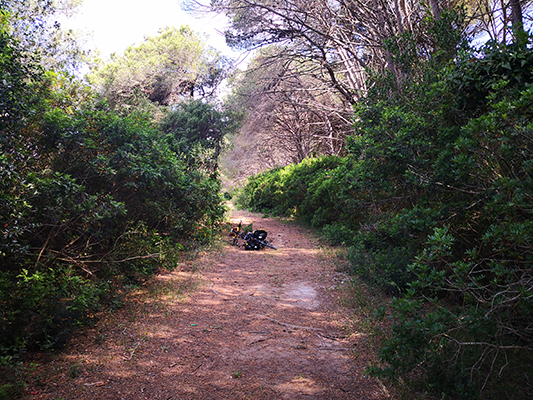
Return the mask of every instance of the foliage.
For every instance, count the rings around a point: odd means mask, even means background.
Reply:
[[[533,338],[530,323],[533,306],[531,288],[533,226],[531,222],[533,143],[533,100],[532,51],[528,46],[490,43],[479,49],[461,48],[452,64],[439,50],[431,62],[419,65],[412,82],[396,81],[389,75],[375,74],[369,96],[356,106],[355,132],[348,142],[350,156],[333,162],[331,168],[309,169],[320,160],[307,160],[301,164],[263,173],[250,179],[244,188],[241,203],[269,212],[295,216],[318,227],[334,242],[348,246],[353,272],[393,294],[393,334],[380,351],[382,364],[370,367],[368,372],[393,379],[401,378],[426,391],[456,398],[529,398],[531,381],[525,372],[532,366]]]
[[[99,102],[91,89],[67,74],[43,70],[31,55],[21,50],[20,43],[8,34],[6,24],[0,27],[1,74],[0,119],[0,358],[14,366],[18,356],[27,349],[61,348],[75,327],[86,323],[92,313],[127,285],[145,280],[160,268],[175,268],[180,255],[188,244],[198,245],[212,240],[214,230],[224,213],[217,174],[212,170],[207,173],[201,161],[189,154],[190,148],[175,148],[167,133],[147,115],[135,110],[122,117],[111,110],[105,100]],[[207,106],[196,111],[177,117],[185,126],[192,126],[198,120],[218,116],[221,124],[227,121]],[[185,132],[173,132],[173,139],[180,141]]]
[[[170,147],[175,153],[183,155],[191,168],[200,168],[207,173],[214,173],[217,169],[219,156],[223,147],[223,138],[237,124],[234,117],[231,113],[218,110],[213,106],[198,99],[178,104],[174,111],[170,112],[161,123],[161,128],[167,135]]]
[[[7,16],[3,10],[0,10],[0,49],[2,56],[0,59],[0,71],[1,75],[0,88],[0,107],[4,111],[0,116],[0,128],[4,132],[7,125],[15,123],[23,118],[24,114],[24,108],[30,106],[33,100],[25,91],[27,81],[38,80],[40,76],[40,71],[38,67],[35,63],[35,58],[31,55],[24,54],[17,46],[17,42],[8,33],[8,28],[5,20]],[[6,139],[1,138],[2,142],[6,143]]]
[[[218,86],[225,76],[225,68],[228,64],[228,60],[216,51],[207,47],[203,38],[188,27],[184,26],[179,29],[169,28],[161,30],[157,36],[147,38],[138,46],[130,46],[122,56],[115,55],[107,64],[101,61],[93,64],[91,72],[87,77],[89,81],[108,102],[112,108],[123,114],[127,114],[132,110],[142,110],[155,114],[163,112],[159,106],[166,106],[179,103],[183,99],[191,99],[197,95],[208,98],[213,95]]]
[[[390,222],[409,222],[402,236],[408,240],[390,242],[392,253],[407,245],[408,262],[398,263],[394,271],[404,276],[403,289],[408,295],[394,303],[395,313],[394,337],[382,349],[382,359],[390,365],[385,368],[371,368],[372,372],[391,377],[402,375],[424,384],[426,390],[467,398],[477,397],[484,392],[521,398],[527,394],[528,379],[518,371],[531,363],[532,342],[528,326],[531,304],[529,274],[531,270],[530,243],[530,199],[521,194],[530,189],[531,135],[531,51],[519,46],[488,43],[485,47],[462,54],[454,66],[434,69],[425,73],[423,82],[405,88],[401,98],[410,100],[404,105],[395,98],[384,99],[377,92],[360,109],[356,128],[359,135],[352,143],[352,152],[365,159],[372,183],[380,192],[372,192],[387,205],[380,205],[380,212],[386,211],[377,227],[380,234]],[[374,278],[392,269],[376,258],[374,246],[384,241],[381,237],[370,245],[355,247],[357,269],[364,268]],[[498,387],[500,380],[509,382],[501,392]]]
[[[79,69],[88,56],[88,52],[82,49],[79,43],[79,33],[72,30],[63,29],[58,21],[58,16],[69,16],[77,12],[82,0],[0,0],[0,9],[9,14],[8,24],[10,34],[16,38],[20,47],[25,53],[38,55],[40,65],[48,69],[68,71],[74,72]]]
[[[2,348],[20,349],[25,348],[45,348],[60,347],[68,338],[73,328],[77,324],[83,323],[88,311],[97,309],[99,301],[100,289],[97,284],[81,277],[71,268],[58,267],[46,269],[37,267],[31,270],[22,269],[19,275],[14,276],[9,273],[3,273],[0,279],[2,302],[2,326],[0,327],[2,340],[0,344]]]
[[[333,187],[325,182],[329,182],[328,175],[341,161],[338,157],[325,156],[323,157],[306,159],[299,164],[295,164],[282,168],[266,171],[257,175],[250,177],[238,200],[238,205],[257,211],[267,212],[279,215],[295,216],[318,226],[323,226],[325,215],[333,211],[331,200],[335,194],[327,191]],[[330,215],[333,220],[336,216]]]

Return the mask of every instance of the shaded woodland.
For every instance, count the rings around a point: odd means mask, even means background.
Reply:
[[[228,17],[227,43],[236,49],[253,52],[249,65],[242,71],[189,28],[167,28],[108,60],[99,60],[81,46],[75,32],[62,30],[55,15],[74,12],[79,0],[0,0],[0,368],[6,378],[0,382],[0,398],[10,398],[21,384],[19,362],[26,351],[60,349],[79,325],[90,324],[95,310],[120,306],[122,293],[151,277],[158,268],[174,268],[181,256],[214,238],[225,213],[221,179],[238,188],[230,190],[241,207],[296,219],[319,229],[327,240],[345,249],[354,278],[363,280],[390,295],[391,306],[377,310],[373,318],[390,320],[389,339],[381,345],[379,364],[368,366],[367,373],[405,385],[422,397],[527,399],[532,397],[533,318],[533,51],[530,1],[365,1],[244,0],[182,1],[191,14],[222,13]],[[218,90],[224,81],[231,91],[221,101]],[[91,71],[81,79],[77,71],[86,64]]]

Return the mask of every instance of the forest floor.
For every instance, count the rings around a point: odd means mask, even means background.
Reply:
[[[232,210],[231,220],[235,223],[253,224],[254,229],[265,229],[277,250],[266,248],[259,251],[245,251],[242,247],[230,246],[230,238],[215,251],[201,253],[174,271],[163,271],[128,296],[123,307],[113,313],[105,312],[93,327],[85,328],[60,352],[28,360],[29,373],[24,398],[31,399],[258,399],[388,399],[392,397],[382,383],[363,374],[364,368],[375,359],[367,335],[356,328],[362,317],[350,297],[354,291],[344,265],[324,249],[312,234],[295,225],[243,211]]]

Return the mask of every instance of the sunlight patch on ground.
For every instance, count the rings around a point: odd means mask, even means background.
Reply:
[[[293,395],[297,394],[310,396],[318,394],[320,389],[316,387],[314,380],[300,376],[296,376],[290,381],[276,386],[276,389],[280,390],[281,392],[290,393]]]

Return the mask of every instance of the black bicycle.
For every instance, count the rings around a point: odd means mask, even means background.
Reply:
[[[259,250],[265,247],[268,247],[277,250],[277,248],[272,245],[266,240],[267,232],[263,230],[257,230],[253,232],[248,232],[247,234],[241,233],[240,236],[245,242],[244,246],[245,250]]]

